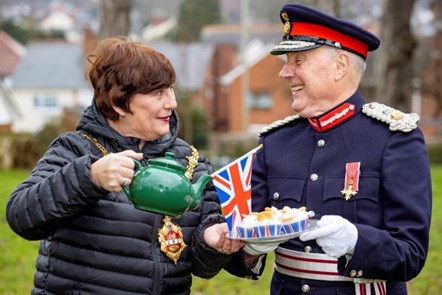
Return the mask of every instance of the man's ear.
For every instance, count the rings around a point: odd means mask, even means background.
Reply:
[[[342,51],[337,55],[335,62],[336,62],[335,78],[336,81],[342,79],[349,70],[350,64],[350,57],[346,52]]]

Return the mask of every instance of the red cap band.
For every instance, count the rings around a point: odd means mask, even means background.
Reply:
[[[340,42],[342,47],[350,49],[366,57],[368,53],[368,45],[365,43],[359,40],[324,26],[315,24],[298,22],[292,22],[291,25],[290,36],[299,35],[316,37],[321,38],[335,42]]]

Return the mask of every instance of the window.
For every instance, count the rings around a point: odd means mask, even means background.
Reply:
[[[272,106],[272,99],[269,93],[265,91],[253,92],[249,91],[247,96],[248,105],[250,108],[265,109],[270,109]]]
[[[53,94],[36,94],[33,99],[34,107],[40,109],[56,109],[58,106],[57,99],[55,95]]]

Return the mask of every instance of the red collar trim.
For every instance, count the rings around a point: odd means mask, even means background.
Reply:
[[[331,111],[319,118],[307,118],[310,124],[316,131],[320,132],[324,132],[329,129],[340,124],[354,115],[355,105],[350,103],[346,103]]]
[[[367,57],[368,53],[368,45],[365,43],[357,39],[334,30],[318,24],[305,23],[301,22],[292,22],[290,35],[297,35],[312,36],[321,38],[335,42],[340,42],[342,46],[353,50],[366,57]]]

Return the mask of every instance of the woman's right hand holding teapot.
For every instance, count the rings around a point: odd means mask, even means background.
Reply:
[[[140,160],[144,157],[142,153],[137,153],[131,150],[127,150],[117,153],[111,153],[99,159],[91,165],[91,173],[92,181],[97,185],[109,191],[120,192],[122,191],[122,187],[130,185],[133,176],[135,172],[134,170],[135,164],[133,159]]]

